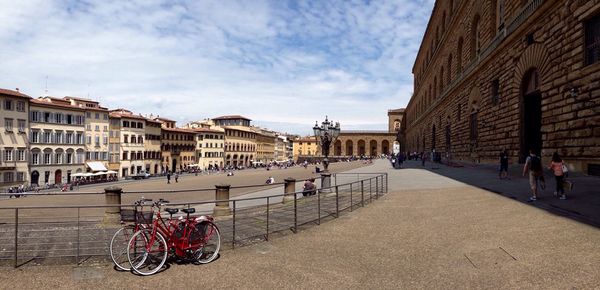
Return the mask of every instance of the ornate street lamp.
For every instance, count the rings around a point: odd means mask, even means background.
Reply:
[[[319,139],[323,154],[325,158],[323,160],[324,170],[321,176],[322,176],[321,187],[328,190],[331,185],[331,175],[328,170],[329,161],[328,159],[331,143],[335,143],[339,135],[340,131],[340,126],[339,122],[334,123],[329,121],[327,115],[325,121],[319,126],[317,121],[313,129],[315,137]]]

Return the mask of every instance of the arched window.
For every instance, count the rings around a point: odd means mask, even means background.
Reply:
[[[480,43],[481,29],[479,28],[480,20],[480,16],[476,15],[473,20],[471,27],[471,60],[475,59],[475,58],[480,52]]]
[[[462,71],[462,63],[463,47],[463,43],[464,41],[462,37],[460,37],[458,41],[457,48],[457,72],[459,75]]]

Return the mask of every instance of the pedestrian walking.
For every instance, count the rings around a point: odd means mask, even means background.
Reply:
[[[554,196],[558,196],[560,193],[560,199],[565,201],[566,197],[563,184],[564,180],[564,176],[565,174],[563,170],[564,163],[556,151],[555,153],[554,151],[551,162],[548,168],[553,172],[555,178],[556,184],[556,189],[554,192]]]
[[[174,176],[175,182],[178,183],[178,179],[179,175],[176,171],[174,174]]]
[[[529,182],[532,193],[532,197],[530,197],[529,201],[536,201],[538,197],[537,187],[539,183],[542,190],[545,189],[545,181],[543,175],[543,170],[541,162],[541,157],[537,156],[534,150],[530,149],[529,152],[530,153],[526,160],[525,164],[523,168],[523,177],[528,173],[529,177]]]
[[[499,177],[501,179],[509,179],[508,176],[508,158],[509,160],[508,154],[506,149],[503,149],[500,154],[500,158]]]
[[[170,172],[167,172],[167,184],[170,184],[171,175]]]
[[[424,152],[422,152],[420,157],[421,159],[422,165],[424,168],[425,164],[426,156],[427,154]]]

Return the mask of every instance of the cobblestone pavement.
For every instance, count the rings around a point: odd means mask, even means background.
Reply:
[[[159,274],[149,277],[139,277],[129,273],[118,272],[105,262],[86,261],[80,265],[33,266],[25,265],[16,269],[6,267],[0,269],[0,284],[2,288],[111,289],[140,289],[164,287],[266,289],[446,289],[512,288],[541,289],[600,289],[600,250],[597,242],[600,238],[600,231],[595,227],[465,183],[437,174],[436,170],[410,169],[392,170],[387,162],[381,161],[364,171],[389,171],[389,193],[375,202],[331,221],[290,234],[273,238],[269,241],[222,252],[220,258],[205,266],[173,264]]]

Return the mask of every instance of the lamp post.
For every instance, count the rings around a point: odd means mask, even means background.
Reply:
[[[330,192],[331,182],[331,175],[328,170],[329,161],[328,159],[331,143],[334,143],[339,135],[340,131],[340,126],[339,122],[334,123],[329,121],[327,115],[325,121],[319,126],[317,121],[313,129],[315,137],[319,139],[321,148],[324,156],[323,163],[324,169],[321,175],[321,185],[323,192]]]

